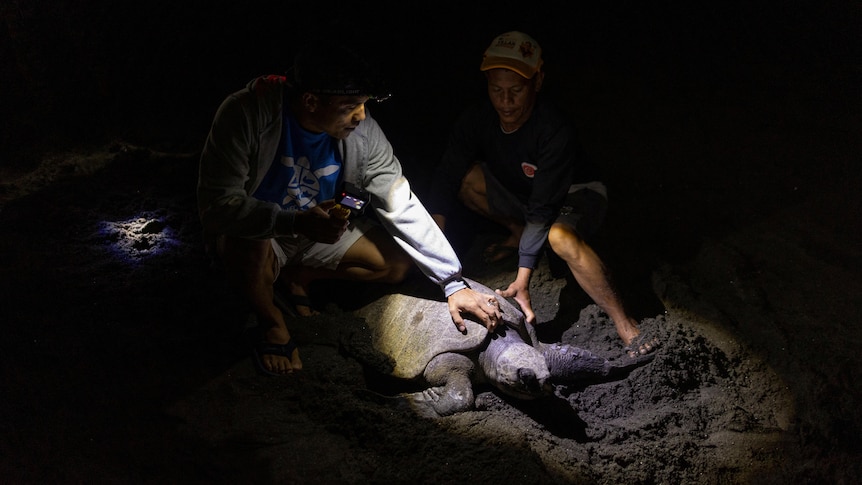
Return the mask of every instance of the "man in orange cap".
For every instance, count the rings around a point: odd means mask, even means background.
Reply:
[[[550,256],[563,261],[580,286],[612,319],[630,357],[652,353],[659,347],[659,340],[647,329],[639,329],[637,321],[627,313],[621,300],[610,281],[606,267],[587,241],[601,225],[607,207],[606,188],[580,152],[573,128],[564,116],[538,96],[544,80],[542,52],[539,42],[523,32],[513,31],[497,36],[486,50],[480,67],[487,79],[488,99],[466,110],[453,128],[448,146],[435,175],[426,205],[441,228],[445,229],[447,218],[462,204],[473,211],[504,226],[510,233],[508,238],[487,248],[484,255],[488,261],[500,261],[518,253],[517,279],[497,294],[515,299],[531,323],[535,323],[529,289],[531,276],[546,245],[551,249]]]

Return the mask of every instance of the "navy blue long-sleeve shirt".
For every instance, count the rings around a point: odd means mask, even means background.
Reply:
[[[501,130],[498,115],[489,100],[468,108],[460,117],[452,129],[447,147],[434,176],[426,205],[431,213],[449,216],[460,207],[457,196],[461,181],[473,163],[486,162],[491,173],[526,206],[526,226],[519,245],[519,266],[535,268],[550,227],[559,211],[572,184],[599,180],[595,167],[586,160],[576,138],[574,129],[568,119],[539,97],[536,101],[530,118],[515,132],[507,134]]]

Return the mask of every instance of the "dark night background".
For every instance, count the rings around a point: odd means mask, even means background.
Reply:
[[[842,466],[862,452],[858,417],[862,302],[862,211],[860,153],[862,89],[862,5],[857,1],[737,2],[293,2],[149,2],[0,0],[0,183],[0,199],[12,200],[14,179],[35,170],[55,153],[83,153],[113,144],[197,156],[219,102],[257,75],[284,72],[303,39],[331,29],[357,41],[382,68],[395,94],[391,101],[371,106],[419,195],[426,189],[427,175],[441,154],[449,126],[466,103],[485,93],[478,65],[482,52],[494,36],[509,29],[527,31],[543,45],[547,77],[545,95],[557,99],[572,112],[585,148],[606,170],[612,203],[603,242],[633,304],[649,312],[656,303],[648,288],[650,276],[661,263],[680,265],[693,280],[727,274],[761,275],[757,259],[741,248],[741,268],[702,267],[704,242],[736,237],[741,232],[761,244],[750,228],[762,224],[802,248],[774,265],[793,276],[758,289],[763,299],[780,300],[775,294],[806,295],[802,301],[784,301],[801,328],[807,320],[836,322],[837,330],[805,329],[811,340],[796,340],[793,330],[781,335],[803,362],[782,366],[773,349],[764,352],[788,382],[810,362],[819,367],[802,381],[827,382],[822,386],[793,388],[801,414],[815,421],[802,435],[803,444],[824,443],[804,472],[785,474],[802,483],[853,483],[855,471]],[[4,279],[0,318],[15,336],[29,335],[32,308],[68,299],[34,294],[27,288],[41,288],[39,274],[16,281],[23,258],[2,253]],[[21,402],[6,402],[10,416],[21,416],[43,394],[20,387],[49,385],[27,379],[40,374],[15,368],[29,351],[18,344],[28,339],[3,339],[4,388],[14,389]],[[76,465],[57,465],[59,458],[16,456],[11,444],[0,445],[0,467],[18,483],[32,483],[24,477],[58,478]],[[45,233],[38,194],[31,217],[18,219],[18,209],[0,208],[17,226],[2,234],[6,249],[40,244]],[[215,356],[166,383],[164,392],[179,396],[210,376],[206,364],[228,365]],[[736,336],[769,350],[769,332],[741,323]],[[715,304],[733,321],[734,298],[709,287]],[[141,181],[176,189],[178,182],[139,172]],[[808,408],[822,405],[839,413],[819,423]],[[805,280],[809,259],[829,278]],[[0,415],[0,432],[28,430]],[[196,475],[164,472],[152,475],[182,482]],[[84,483],[88,468],[83,465],[67,480]],[[134,186],[134,181],[124,180],[108,195]],[[79,323],[75,314],[64,315],[70,325]],[[110,352],[122,364],[120,348]],[[123,474],[105,471],[108,480]],[[152,380],[148,392],[160,392]],[[201,325],[183,332],[205,331]],[[11,304],[26,302],[26,311]],[[143,412],[132,404],[128,413]]]
[[[842,156],[852,138],[840,127],[859,116],[859,7],[855,2],[812,2],[723,4],[673,1],[650,6],[637,2],[612,2],[563,8],[554,3],[512,2],[471,4],[374,2],[318,5],[295,2],[249,2],[225,6],[193,2],[119,2],[3,1],[2,88],[0,95],[0,133],[4,165],[25,168],[38,162],[40,152],[114,139],[196,149],[205,135],[216,107],[223,97],[259,74],[284,72],[297,46],[310,35],[330,28],[363,44],[383,68],[397,98],[374,108],[409,173],[420,173],[439,156],[449,124],[466,102],[481,94],[481,77],[476,74],[477,58],[494,34],[514,28],[530,32],[545,45],[548,94],[570,105],[588,152],[606,167],[610,182],[637,199],[646,192],[673,210],[673,200],[681,190],[697,199],[703,184],[738,184],[733,196],[751,213],[724,213],[721,204],[698,208],[717,213],[720,224],[736,224],[804,195],[853,181],[855,157]],[[746,133],[765,126],[777,134],[771,139],[746,139]],[[801,126],[813,117],[832,132],[810,134]],[[816,150],[819,159],[812,160],[780,138],[785,133],[806,150]],[[754,162],[738,154],[740,140],[759,155]],[[857,218],[835,214],[837,231]],[[777,184],[779,197],[758,187]],[[399,150],[399,146],[418,146],[416,151]],[[712,221],[705,231],[722,230]],[[626,224],[645,220],[635,214]],[[420,193],[423,178],[414,177]]]

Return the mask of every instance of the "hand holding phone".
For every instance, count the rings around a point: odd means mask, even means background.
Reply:
[[[364,212],[367,202],[368,201],[345,191],[341,193],[337,203],[333,210],[337,210],[340,214],[336,217],[342,217],[341,214],[344,214],[343,218],[346,219],[350,217],[360,215]],[[334,212],[330,211],[330,215]]]
[[[328,214],[333,217],[340,219],[345,220],[349,219],[351,215],[351,210],[347,207],[345,207],[340,204],[335,204],[330,210],[329,208]]]

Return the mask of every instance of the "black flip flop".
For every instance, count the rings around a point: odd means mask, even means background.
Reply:
[[[284,356],[290,359],[292,355],[293,351],[297,349],[296,345],[291,339],[285,344],[275,344],[265,341],[260,341],[253,346],[253,354],[255,365],[260,373],[270,376],[276,376],[280,377],[286,375],[268,370],[262,360],[262,356],[267,354],[272,355]]]
[[[487,263],[493,263],[502,261],[510,258],[518,254],[519,247],[505,245],[498,243],[493,243],[486,248],[483,252],[483,260]]]

